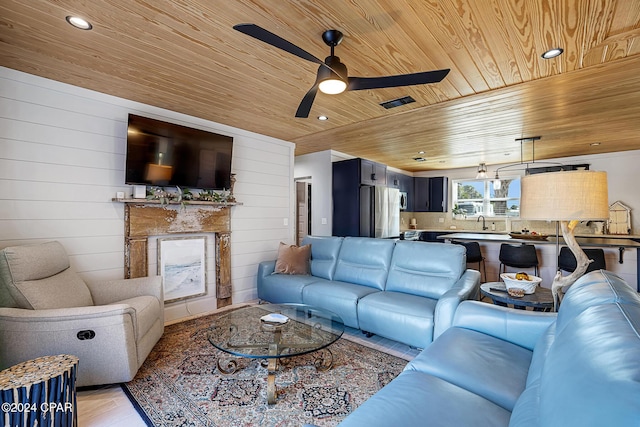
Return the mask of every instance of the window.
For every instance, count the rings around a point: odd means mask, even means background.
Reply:
[[[501,179],[501,189],[494,189],[493,183],[493,179],[465,180],[453,180],[453,205],[464,211],[467,217],[477,217],[481,215],[488,217],[519,217],[520,201],[520,177],[515,178],[506,178]]]

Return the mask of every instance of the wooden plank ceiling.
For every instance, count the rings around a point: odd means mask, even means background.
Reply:
[[[295,142],[297,155],[330,149],[375,160],[408,171],[443,169],[520,161],[519,137],[541,136],[535,147],[535,159],[640,149],[640,1],[634,0],[402,0],[104,0],[3,0],[0,4],[0,57],[2,66]],[[319,93],[308,119],[293,118],[300,100],[313,84],[318,66],[231,29],[236,23],[254,23],[286,39],[321,59],[330,54],[320,35],[327,29],[338,29],[346,35],[335,51],[354,76],[370,77],[451,68],[451,73],[439,84],[348,92],[332,96]],[[91,31],[76,30],[65,22],[66,15],[80,15],[94,24]],[[378,103],[409,95],[417,102],[386,111]],[[564,55],[547,61],[539,56],[551,47],[563,47]],[[330,117],[326,122],[315,119],[321,113]],[[428,159],[419,163],[412,159],[418,156]]]

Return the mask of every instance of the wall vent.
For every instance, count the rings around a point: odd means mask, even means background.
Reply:
[[[411,96],[406,96],[404,97],[380,103],[380,105],[386,109],[389,109],[415,102],[415,98],[414,100]]]

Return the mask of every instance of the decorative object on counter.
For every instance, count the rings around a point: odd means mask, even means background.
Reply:
[[[509,235],[513,238],[531,240],[547,240],[549,236],[546,234],[538,233],[534,231],[530,232],[526,231],[528,232],[510,232]]]
[[[631,209],[619,201],[617,201],[609,206],[609,217],[607,222],[608,230],[608,234],[618,234],[627,235],[631,233],[631,218],[630,213]]]
[[[605,172],[578,170],[536,174],[523,177],[521,181],[521,218],[529,220],[552,220],[559,221],[565,243],[573,253],[577,261],[577,269],[567,276],[562,276],[561,270],[557,272],[552,283],[552,292],[554,299],[554,308],[556,312],[561,299],[561,294],[586,272],[588,265],[590,261],[578,244],[574,234],[574,230],[579,221],[600,220],[609,218],[607,176]]]
[[[500,276],[503,281],[504,281],[507,291],[513,288],[522,289],[524,292],[524,294],[531,294],[535,292],[538,285],[541,283],[542,279],[539,277],[531,275],[524,273],[502,273]]]

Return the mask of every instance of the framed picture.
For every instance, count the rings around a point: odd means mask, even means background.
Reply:
[[[207,291],[206,280],[206,237],[201,236],[197,237],[158,238],[158,274],[163,276],[164,298],[166,302],[170,302],[206,295]]]

